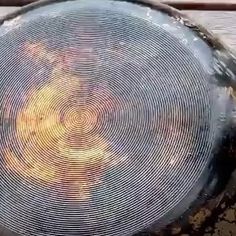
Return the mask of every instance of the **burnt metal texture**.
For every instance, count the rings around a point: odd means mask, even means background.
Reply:
[[[220,165],[229,158],[221,159],[220,150],[234,123],[235,57],[225,46],[204,29],[194,24],[173,8],[160,4],[154,4],[151,0],[144,3],[104,0],[96,2],[89,0],[70,1],[44,1],[26,7],[1,19],[0,34],[1,108],[0,177],[0,225],[19,235],[49,236],[92,235],[132,235],[141,231],[155,231],[162,228],[188,211],[190,206],[201,203],[221,192],[229,179],[235,165],[230,165],[227,171]]]

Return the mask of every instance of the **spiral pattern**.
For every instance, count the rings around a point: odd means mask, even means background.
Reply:
[[[1,109],[1,138],[0,149],[1,161],[0,224],[21,235],[66,235],[130,235],[156,222],[160,222],[187,197],[189,192],[199,184],[199,179],[208,167],[216,136],[211,122],[217,119],[220,112],[214,109],[212,96],[214,87],[209,81],[209,73],[196,54],[187,47],[185,42],[167,31],[166,24],[178,28],[184,37],[186,32],[170,17],[161,12],[153,11],[144,7],[130,3],[105,0],[99,3],[81,0],[57,3],[37,8],[17,18],[13,23],[3,24],[0,29],[1,41],[0,69],[1,79],[0,105]],[[152,23],[152,18],[165,22],[161,25]],[[168,216],[164,224],[170,220]]]

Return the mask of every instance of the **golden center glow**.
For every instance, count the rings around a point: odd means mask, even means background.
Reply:
[[[99,125],[99,114],[103,106],[112,103],[109,101],[104,103],[95,99],[91,105],[80,105],[80,99],[79,92],[82,84],[81,79],[66,70],[62,62],[57,53],[48,51],[45,45],[40,44],[28,44],[25,46],[27,55],[38,63],[51,63],[53,66],[48,82],[39,88],[33,90],[28,94],[27,101],[23,108],[19,111],[16,122],[16,130],[18,141],[22,147],[20,160],[15,153],[6,147],[5,154],[6,165],[9,170],[16,172],[25,178],[33,179],[41,182],[44,184],[55,184],[66,183],[67,189],[67,197],[74,198],[78,200],[86,199],[90,197],[90,188],[101,181],[101,176],[107,165],[110,155],[108,151],[108,142],[96,131],[95,127]],[[78,104],[67,104],[67,102],[72,95],[76,96],[76,100]]]
[[[93,130],[95,127],[97,123],[98,116],[97,112],[93,110],[93,108],[90,109],[90,111],[88,107],[86,110],[80,110],[76,107],[72,107],[68,109],[68,111],[63,115],[62,120],[62,122],[66,128],[70,129],[72,127],[82,133],[87,133]]]

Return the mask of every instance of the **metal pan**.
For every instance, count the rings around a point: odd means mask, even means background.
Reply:
[[[191,215],[192,211],[220,194],[224,190],[235,168],[235,160],[231,150],[234,140],[235,118],[235,91],[236,87],[235,74],[235,56],[227,47],[204,28],[195,24],[179,11],[155,1],[121,1],[103,0],[96,2],[89,0],[75,0],[61,1],[39,1],[1,19],[0,33],[1,109],[1,134],[0,153],[1,157],[0,200],[1,204],[0,225],[19,235],[132,235],[139,232],[156,232],[164,228],[172,222]]]

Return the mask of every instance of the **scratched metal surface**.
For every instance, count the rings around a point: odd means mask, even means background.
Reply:
[[[236,50],[236,29],[235,25],[236,17],[236,12],[206,12],[190,11],[185,12],[198,22],[202,24],[207,27],[222,38],[232,49]],[[236,205],[232,199],[228,205],[223,202],[220,206],[221,210],[218,217],[213,224],[207,227],[204,231],[204,236],[232,236],[236,235]],[[211,211],[204,209],[197,214],[198,215],[191,217],[190,221],[194,228],[198,229],[204,221],[207,218],[211,215]],[[5,8],[0,8],[0,16],[15,10],[16,8],[12,7],[8,8],[4,7]],[[180,228],[176,227],[177,228],[173,228],[172,234],[175,235],[188,236],[188,233],[182,233]],[[10,233],[7,231],[3,231],[1,235],[1,231],[0,233],[1,236],[10,236]]]
[[[220,37],[226,43],[233,49],[236,51],[236,23],[235,25],[236,19],[236,12],[232,11],[182,11],[184,12],[194,20],[200,23],[205,26],[210,30]],[[3,16],[14,11],[15,10],[20,8],[18,7],[0,7],[0,16]],[[218,1],[221,2],[221,0]]]

